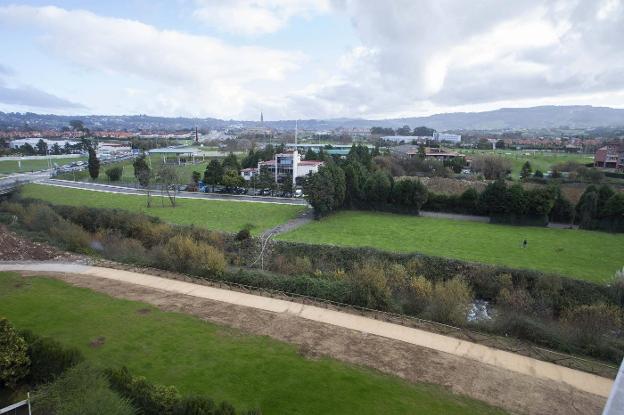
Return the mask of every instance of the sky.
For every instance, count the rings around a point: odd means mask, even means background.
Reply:
[[[356,117],[376,119],[428,115],[444,112],[473,111],[542,105],[586,105],[624,107],[624,0],[138,0],[34,1],[15,2],[0,0],[0,111],[66,114],[138,114],[256,120],[262,111],[266,120]]]

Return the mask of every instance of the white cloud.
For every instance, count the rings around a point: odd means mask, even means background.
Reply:
[[[343,59],[348,65],[340,64],[337,71],[328,79],[291,96],[294,102],[306,102],[307,107],[322,112],[324,116],[341,116],[345,115],[378,116],[419,112],[424,108],[448,108],[498,102],[531,99],[540,100],[549,99],[553,104],[567,96],[597,96],[608,91],[616,92],[624,89],[624,53],[621,48],[621,41],[624,37],[624,8],[621,0],[538,0],[506,1],[503,8],[499,0],[472,2],[461,0],[397,0],[390,2],[344,0],[335,2],[335,6],[350,16],[362,45],[347,53]],[[375,51],[374,55],[357,51]]]
[[[352,116],[373,117],[422,114],[438,111],[489,109],[499,105],[518,105],[570,103],[577,97],[583,103],[624,106],[624,52],[620,44],[624,36],[624,0],[508,0],[502,6],[500,0],[467,1],[463,0],[194,0],[195,17],[222,31],[248,35],[278,32],[280,36],[290,36],[289,23],[294,19],[332,13],[347,17],[358,40],[331,66],[317,56],[308,57],[301,53],[255,46],[233,46],[216,37],[195,35],[157,28],[137,21],[100,16],[86,11],[70,11],[53,7],[0,6],[0,25],[35,28],[40,34],[36,42],[51,56],[94,73],[110,73],[126,82],[119,89],[119,110],[167,115],[192,115],[253,118],[262,109],[271,118],[318,118]],[[341,19],[328,19],[333,25]],[[83,102],[82,97],[68,97]],[[317,31],[326,29],[319,23]]]
[[[195,17],[209,26],[213,26],[222,31],[238,34],[247,35],[263,34],[275,32],[285,27],[289,20],[296,16],[309,17],[318,14],[328,12],[330,8],[329,0],[196,0],[197,8],[194,13]]]
[[[159,30],[152,26],[131,20],[99,16],[87,11],[70,11],[55,7],[0,6],[0,24],[34,27],[42,33],[38,40],[43,50],[55,57],[93,71],[102,71],[139,78],[157,83],[161,88],[154,92],[158,113],[174,115],[180,112],[187,114],[210,114],[226,117],[241,114],[256,95],[246,87],[256,81],[278,81],[297,68],[305,59],[304,54],[253,46],[231,46],[216,38],[187,34],[175,31]]]

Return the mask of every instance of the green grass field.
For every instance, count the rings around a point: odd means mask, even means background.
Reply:
[[[328,244],[348,246],[363,246],[398,252],[415,252],[470,261],[551,272],[591,281],[602,282],[612,277],[616,271],[624,266],[624,233],[619,235],[590,231],[497,225],[464,221],[367,212],[340,212],[279,236],[279,239],[317,244]],[[525,238],[528,242],[528,249],[522,249],[521,245]]]
[[[522,167],[526,161],[529,161],[534,172],[538,169],[544,173],[551,170],[553,165],[563,163],[568,161],[572,161],[584,164],[593,162],[593,155],[583,154],[560,153],[545,151],[511,150],[471,150],[461,150],[461,152],[467,155],[478,154],[496,154],[511,160],[512,164],[512,177],[518,178]]]
[[[102,208],[118,208],[159,217],[165,221],[172,223],[201,226],[206,228],[231,232],[237,232],[248,224],[253,225],[252,232],[256,234],[285,222],[296,216],[306,208],[301,206],[229,201],[178,199],[176,208],[170,208],[165,200],[165,208],[161,208],[160,197],[152,197],[154,207],[147,209],[146,204],[146,196],[136,195],[125,195],[90,191],[42,185],[31,184],[24,186],[22,194],[25,197],[41,199],[56,204]]]
[[[176,385],[182,393],[205,394],[217,400],[228,400],[239,409],[260,408],[264,414],[376,414],[499,414],[503,412],[476,401],[452,394],[434,385],[410,384],[397,378],[325,358],[310,360],[301,356],[295,347],[263,336],[247,335],[236,330],[214,325],[184,314],[162,312],[144,303],[113,299],[107,296],[45,278],[30,278],[24,282],[22,278],[13,273],[0,273],[0,315],[8,317],[19,329],[29,329],[41,335],[50,336],[67,345],[78,347],[88,360],[102,367],[126,366],[135,374],[145,376],[153,382]],[[91,347],[89,342],[100,337],[105,338],[103,346]],[[150,312],[138,313],[147,308]]]
[[[0,173],[6,174],[41,170],[49,168],[48,159],[47,157],[41,157],[41,159],[29,160],[21,160],[21,169],[17,160],[4,160],[0,159]],[[81,157],[77,158],[61,158],[51,159],[53,163],[55,163],[59,166],[73,162],[84,160],[86,160],[86,157]]]
[[[135,183],[136,179],[134,176],[133,160],[127,160],[119,162],[113,163],[101,166],[99,177],[95,181],[99,183],[110,183],[108,177],[105,173],[106,170],[113,167],[122,167],[123,171],[120,183]],[[199,171],[202,175],[209,161],[207,158],[205,162],[193,164],[175,166],[182,184],[190,183],[191,179],[191,175],[193,171]],[[55,178],[75,181],[92,181],[87,170],[82,171],[62,173]],[[156,172],[162,163],[162,158],[158,156],[150,155],[152,169]]]

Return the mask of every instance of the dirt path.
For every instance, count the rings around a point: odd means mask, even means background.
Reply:
[[[309,223],[313,220],[313,211],[310,207],[303,212],[295,218],[290,220],[287,222],[279,225],[264,232],[264,235],[271,235],[275,236],[282,233],[285,233],[300,227]]]
[[[425,340],[433,338],[435,342],[427,347],[422,346],[423,338],[415,342],[407,334],[413,329],[348,314],[290,302],[138,274],[141,278],[128,283],[129,272],[79,265],[41,264],[21,269],[33,269],[33,274],[67,270],[81,275],[64,274],[60,278],[73,284],[94,289],[118,297],[148,302],[166,310],[186,312],[217,323],[235,327],[256,334],[267,335],[299,346],[302,354],[313,356],[324,355],[352,363],[364,365],[399,376],[413,382],[431,382],[517,413],[536,414],[599,414],[604,405],[611,381],[606,379],[539,361],[533,366],[522,368],[524,374],[504,367],[528,358],[501,351],[491,354],[481,346],[425,332]],[[331,324],[323,320],[321,315],[330,311],[342,319]],[[363,319],[369,326],[369,330],[353,329],[353,318],[360,323]],[[379,335],[380,328],[391,326],[393,332]],[[542,363],[555,367],[548,373],[543,371]],[[2,264],[1,269],[21,268],[15,265]],[[439,351],[454,344],[454,349]],[[453,341],[445,346],[445,339]]]

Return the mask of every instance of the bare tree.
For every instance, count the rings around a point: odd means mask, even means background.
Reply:
[[[159,168],[157,174],[157,180],[161,187],[161,195],[166,193],[172,207],[176,208],[176,199],[178,191],[178,186],[180,179],[177,171],[175,167],[163,164]]]
[[[133,163],[134,170],[134,174],[139,183],[140,186],[146,189],[147,199],[147,208],[151,207],[151,199],[150,182],[152,177],[152,173],[150,168],[146,160],[145,154],[135,159]]]
[[[512,165],[511,161],[508,159],[500,156],[489,154],[482,154],[474,157],[471,164],[472,169],[477,172],[483,174],[485,179],[492,180],[504,177],[511,171]]]

